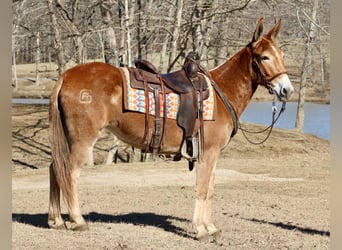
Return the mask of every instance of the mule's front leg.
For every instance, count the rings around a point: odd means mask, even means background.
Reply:
[[[193,219],[193,224],[197,233],[196,237],[200,240],[205,239],[209,235],[216,235],[219,231],[212,222],[211,215],[212,210],[211,209],[214,186],[214,177],[216,166],[216,159],[215,154],[209,154],[206,159],[202,163],[197,166],[196,191],[197,198],[196,196],[195,209]]]
[[[204,199],[199,197],[197,193],[197,197],[195,203],[195,207],[193,219],[193,226],[195,230],[196,234],[196,238],[199,240],[203,240],[208,234],[208,233],[204,225],[203,216],[204,207],[205,201]]]
[[[195,209],[193,219],[193,223],[196,233],[197,233],[196,238],[200,240],[202,240],[206,239],[208,235],[213,236],[216,240],[220,235],[221,231],[220,230],[216,228],[212,221],[212,203],[213,189],[212,191],[210,187],[207,194],[202,196],[200,195],[197,196],[195,204]]]
[[[216,241],[221,234],[221,230],[217,229],[217,227],[213,224],[212,219],[212,200],[213,196],[214,180],[210,180],[208,193],[204,204],[203,219],[204,224],[207,231],[209,235],[213,236],[215,239]]]

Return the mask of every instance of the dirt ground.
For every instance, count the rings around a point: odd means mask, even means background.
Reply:
[[[50,150],[47,133],[48,127],[48,105],[13,105],[12,114],[12,157],[13,161],[12,168],[12,249],[173,249],[328,249],[330,240],[330,161],[329,142],[311,135],[306,135],[286,130],[275,129],[268,141],[260,146],[251,145],[238,133],[229,146],[222,154],[218,162],[213,210],[213,220],[222,231],[222,235],[217,243],[195,241],[191,224],[194,202],[195,171],[189,172],[185,161],[175,162],[166,161],[125,163],[119,160],[117,164],[103,165],[113,138],[105,132],[95,146],[94,154],[95,166],[83,168],[78,187],[82,211],[89,224],[90,230],[84,232],[58,231],[47,228],[47,217],[49,193],[48,167],[50,163]],[[121,146],[120,155],[123,160],[127,156]],[[62,209],[63,215],[67,219],[67,211],[63,203]],[[254,128],[259,126],[247,125]]]

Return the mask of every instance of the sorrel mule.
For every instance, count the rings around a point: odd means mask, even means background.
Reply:
[[[91,63],[80,65],[67,70],[58,80],[53,90],[50,100],[49,120],[50,124],[50,141],[52,149],[52,163],[50,167],[50,198],[48,223],[51,228],[65,228],[65,224],[61,216],[60,203],[60,189],[68,208],[72,230],[82,230],[87,229],[87,225],[81,213],[76,190],[76,183],[82,167],[91,155],[93,146],[102,129],[106,128],[111,130],[118,139],[137,148],[145,148],[141,141],[144,135],[145,114],[123,111],[122,88],[123,81],[118,68],[105,63]],[[280,19],[266,35],[262,35],[263,29],[262,17],[258,22],[250,43],[221,65],[210,71],[211,78],[221,88],[235,110],[239,118],[259,85],[263,85],[276,92],[279,98],[288,99],[294,91],[284,67],[283,52],[276,46],[274,41],[280,30],[281,22]],[[216,236],[220,232],[213,223],[211,216],[215,169],[220,150],[229,143],[233,129],[233,123],[231,115],[226,109],[221,99],[216,96],[215,121],[204,121],[204,150],[201,162],[196,165],[196,198],[193,219],[193,224],[199,239],[203,238],[209,235]],[[183,135],[175,120],[168,119],[166,125],[167,131],[162,146],[162,153],[173,154],[179,153]]]

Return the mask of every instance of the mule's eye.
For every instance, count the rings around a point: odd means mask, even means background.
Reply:
[[[264,61],[269,60],[271,59],[267,56],[262,56],[261,59]]]

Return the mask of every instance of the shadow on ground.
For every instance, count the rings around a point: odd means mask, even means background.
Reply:
[[[99,223],[129,224],[141,226],[151,226],[159,228],[167,232],[170,232],[183,237],[190,238],[194,238],[194,235],[192,235],[188,232],[181,228],[173,224],[174,221],[190,223],[191,222],[187,219],[166,215],[161,215],[153,213],[131,213],[119,215],[112,215],[93,212],[85,215],[84,217],[88,222]],[[301,232],[305,234],[326,236],[330,238],[330,232],[328,231],[314,229],[306,227],[302,227],[284,223],[280,222],[272,222],[263,220],[255,219],[256,218],[250,219],[240,218],[240,219],[248,221],[255,223],[271,225],[285,230],[297,231]],[[41,228],[48,228],[47,224],[48,214],[30,214],[14,213],[12,216],[12,220],[17,222],[26,224]],[[68,219],[68,215],[64,214],[62,216],[64,220]]]
[[[182,222],[186,222],[188,223],[191,222],[187,219],[166,215],[161,215],[153,213],[131,213],[119,215],[111,215],[92,212],[83,216],[87,222],[100,223],[114,223],[118,224],[121,223],[137,225],[142,226],[153,226],[162,229],[167,232],[170,232],[183,237],[190,238],[195,238],[190,233],[179,227],[174,225],[174,221]],[[48,218],[48,214],[34,214],[12,213],[12,220],[17,222],[26,224],[41,228],[48,228],[47,222]],[[64,214],[62,216],[64,220],[68,219],[68,215]]]
[[[246,219],[242,218],[242,219],[256,223],[263,224],[271,225],[276,227],[281,228],[285,230],[294,231],[298,231],[305,234],[314,235],[318,235],[330,237],[330,231],[327,231],[314,229],[307,227],[302,227],[294,225],[288,223],[276,222],[272,222],[264,220],[254,219],[256,218],[250,219]]]

